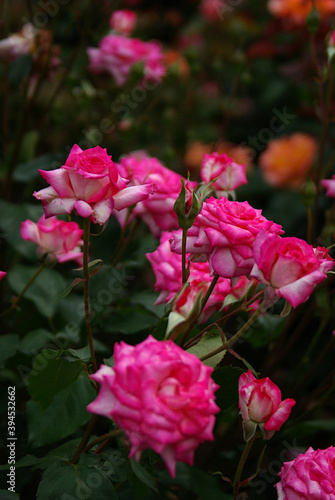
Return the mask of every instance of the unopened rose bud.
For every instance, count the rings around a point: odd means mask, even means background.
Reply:
[[[174,210],[177,216],[179,226],[183,229],[189,229],[193,224],[195,219],[200,212],[202,208],[203,201],[199,198],[196,192],[193,188],[190,182],[186,182],[186,186],[183,179],[181,179],[182,187],[181,191],[174,205]]]

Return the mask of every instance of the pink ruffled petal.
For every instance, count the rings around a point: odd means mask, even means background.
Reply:
[[[114,204],[114,200],[112,198],[108,198],[110,199],[103,200],[95,204],[94,207],[91,218],[91,220],[95,223],[102,225],[108,220],[112,212]]]
[[[29,220],[27,220],[23,222],[22,221],[20,230],[21,232],[21,237],[25,240],[26,240],[30,241],[39,245],[41,244],[40,237],[37,225],[33,221]]]
[[[291,399],[286,399],[280,403],[278,409],[264,425],[265,430],[270,431],[278,431],[283,424],[288,418],[291,412],[292,407],[296,404],[295,400]]]
[[[145,184],[138,186],[131,186],[124,189],[118,192],[114,197],[114,205],[116,210],[121,210],[127,207],[129,207],[145,199],[154,192],[155,188],[153,184]]]
[[[71,198],[75,196],[75,194],[72,188],[67,171],[61,168],[49,171],[38,170],[39,172],[44,179],[50,184],[61,198]]]
[[[277,289],[277,295],[285,298],[294,308],[307,300],[313,291],[315,286],[326,278],[326,275],[320,271],[316,270],[310,274],[306,275],[294,282]]]

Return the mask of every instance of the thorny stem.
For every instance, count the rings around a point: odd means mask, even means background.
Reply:
[[[84,235],[83,239],[84,243],[83,248],[83,267],[84,289],[84,297],[85,317],[88,339],[91,357],[93,358],[93,366],[95,372],[97,370],[97,366],[93,343],[93,339],[90,320],[89,295],[89,275],[88,260],[89,258],[88,253],[90,230],[90,222],[89,218],[84,218]]]
[[[247,458],[254,441],[256,437],[256,433],[246,444],[238,465],[233,482],[234,500],[238,500],[238,494],[240,486],[241,475]]]

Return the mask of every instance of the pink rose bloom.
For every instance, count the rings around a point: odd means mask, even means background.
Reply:
[[[215,421],[214,415],[220,410],[215,403],[214,393],[219,387],[211,378],[212,368],[204,365],[196,356],[186,352],[171,341],[157,341],[150,335],[146,340],[134,347],[123,342],[114,346],[114,368],[102,365],[91,378],[101,384],[100,391],[96,399],[86,407],[89,411],[114,420],[126,434],[131,444],[130,456],[139,461],[143,449],[151,448],[162,456],[171,476],[175,476],[176,461],[182,461],[192,465],[194,453],[199,444],[206,440],[213,440],[212,432]]]
[[[237,277],[249,274],[254,264],[253,245],[256,237],[262,228],[269,233],[283,233],[281,226],[266,219],[259,210],[252,208],[248,202],[233,202],[223,197],[219,199],[211,197],[204,202],[202,210],[195,220],[194,224],[188,231],[186,250],[190,255],[188,260],[197,261],[209,261],[211,273],[228,278]],[[172,232],[171,242],[171,250],[181,254],[182,232]]]
[[[335,500],[335,447],[332,446],[324,450],[315,450],[311,447],[303,454],[298,455],[295,459],[289,462],[285,462],[279,474],[281,481],[275,485],[278,496],[278,500]]]
[[[128,79],[132,68],[135,63],[144,62],[144,81],[155,81],[160,82],[164,76],[166,71],[163,62],[163,55],[159,44],[155,42],[145,42],[141,40],[118,35],[111,34],[104,37],[99,44],[99,48],[88,48],[87,50],[90,62],[89,67],[93,73],[102,73],[106,72],[113,76],[117,85],[120,86],[124,85]]]
[[[21,223],[21,235],[24,240],[30,241],[38,245],[37,252],[40,257],[47,253],[50,260],[56,260],[61,263],[71,260],[75,260],[81,267],[83,262],[82,242],[83,231],[76,222],[66,222],[53,217],[46,219],[44,214],[37,223],[27,220]]]
[[[54,215],[70,213],[75,209],[78,215],[85,218],[89,217],[92,222],[102,225],[107,221],[113,209],[119,210],[132,205],[145,198],[152,192],[152,185],[148,184],[129,187],[119,174],[117,169],[106,150],[98,146],[83,151],[79,146],[74,145],[65,164],[61,168],[50,171],[39,170],[40,175],[52,186],[33,193],[35,197],[41,201],[47,218]]]
[[[2,271],[0,271],[0,281],[5,277],[7,273]]]
[[[215,152],[211,154],[204,154],[201,166],[200,174],[203,181],[208,184],[216,178],[217,179],[212,185],[218,196],[227,196],[227,192],[231,191],[242,185],[247,183],[245,172],[245,166],[237,163],[225,153],[221,154]]]
[[[295,400],[291,399],[286,399],[281,402],[281,390],[268,377],[261,379],[256,379],[249,369],[247,372],[242,374],[239,379],[239,405],[240,411],[243,421],[243,431],[245,441],[249,441],[254,436],[257,426],[261,429],[264,439],[270,439],[276,430],[277,432],[283,424],[288,418],[292,408],[295,404]]]
[[[118,10],[113,12],[110,18],[110,26],[112,30],[119,34],[127,36],[133,31],[136,21],[136,17],[137,17],[135,12],[130,10]]]
[[[130,186],[136,186],[148,183],[153,183],[156,187],[155,193],[146,200],[140,203],[133,209],[129,222],[136,216],[142,219],[149,227],[155,238],[159,238],[162,231],[168,231],[179,227],[177,217],[174,211],[174,204],[179,195],[182,186],[181,182],[182,176],[162,165],[157,158],[146,157],[144,153],[136,153],[122,158],[119,167],[119,171],[123,177],[130,180]],[[115,214],[121,225],[125,219],[126,212]],[[185,178],[186,185],[188,184]]]
[[[331,179],[326,179],[321,181],[321,185],[327,190],[326,193],[326,195],[330,197],[335,198],[335,175],[333,175]]]
[[[334,265],[334,261],[328,254],[328,250],[324,248],[319,247],[315,249],[305,241],[295,237],[290,237],[282,238],[276,235],[262,231],[255,240],[254,249],[255,264],[250,274],[262,283],[268,286],[267,293],[270,300],[284,297],[294,308],[307,300],[313,291],[315,286],[326,278],[326,273],[332,269]]]
[[[182,256],[171,251],[169,241],[170,233],[164,231],[161,237],[160,244],[154,252],[145,255],[151,264],[156,277],[155,290],[160,293],[155,305],[171,302],[182,287]],[[176,312],[177,312],[186,318],[192,309],[194,301],[199,293],[204,294],[207,290],[211,282],[210,271],[208,262],[202,263],[191,263],[190,264],[190,274],[188,279],[190,286],[184,290],[183,294],[179,297],[175,307]],[[226,297],[232,291],[230,280],[220,277],[203,311],[200,321],[206,321],[211,314],[220,310]]]

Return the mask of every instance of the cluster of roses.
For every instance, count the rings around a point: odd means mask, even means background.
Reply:
[[[89,68],[92,73],[109,73],[114,79],[118,86],[124,85],[127,81],[133,67],[136,63],[144,63],[144,84],[149,81],[160,82],[164,76],[166,71],[163,61],[164,57],[159,43],[153,41],[147,42],[129,36],[133,30],[136,23],[136,12],[127,10],[114,11],[110,19],[111,33],[102,38],[98,48],[91,47],[87,49],[89,60]]]
[[[246,202],[231,201],[221,194],[227,195],[246,181],[243,167],[224,154],[213,153],[204,157],[201,169],[201,178],[219,198],[212,196],[207,199],[187,234],[186,249],[190,262],[187,292],[178,301],[179,310],[187,315],[198,294],[208,290],[210,276],[216,275],[220,277],[203,313],[203,319],[223,307],[229,295],[239,299],[255,280],[266,285],[265,295],[268,304],[283,296],[295,307],[307,299],[315,286],[325,278],[333,263],[326,248],[315,248],[297,238],[281,238],[282,227],[269,220]],[[98,146],[84,151],[74,145],[64,166],[55,171],[39,171],[50,186],[33,194],[43,204],[45,216],[36,224],[29,220],[22,223],[21,236],[39,244],[39,253],[47,253],[61,262],[72,259],[81,262],[82,231],[76,223],[60,221],[54,216],[73,212],[103,226],[111,215],[116,216],[122,225],[137,217],[147,223],[156,238],[162,236],[157,250],[147,256],[156,274],[156,290],[160,292],[158,303],[172,301],[182,285],[181,272],[182,233],[178,226],[174,205],[181,189],[181,176],[164,167],[159,161],[140,152],[122,158],[119,164],[114,163],[106,151]],[[122,342],[114,348],[114,368],[103,366],[91,377],[101,384],[99,395],[88,407],[89,411],[111,418],[123,429],[132,446],[130,455],[139,459],[143,449],[151,448],[161,455],[171,475],[175,474],[176,460],[192,464],[195,449],[205,440],[212,440],[217,407],[214,394],[218,387],[211,378],[212,369],[170,340],[160,342],[150,336],[135,347]],[[268,379],[257,379],[249,371],[241,376],[239,386],[240,405],[245,440],[251,440],[258,426],[267,440],[286,421],[295,402],[292,398],[282,401],[279,388]],[[183,179],[186,188],[185,210],[189,210],[196,184]],[[285,485],[279,482],[278,491],[283,500]],[[281,482],[287,473],[284,465]]]

